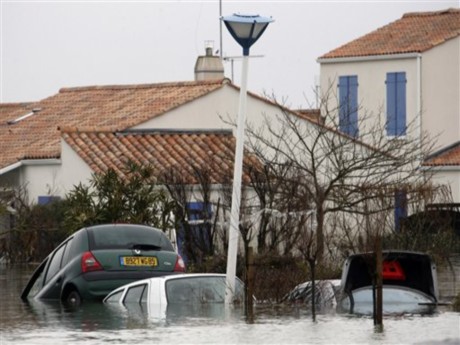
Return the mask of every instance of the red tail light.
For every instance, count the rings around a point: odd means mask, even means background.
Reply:
[[[403,269],[398,261],[384,261],[383,264],[383,271],[382,273],[383,279],[394,280],[400,280],[402,281],[406,279],[406,277]]]
[[[103,268],[90,251],[88,251],[83,253],[81,261],[81,266],[83,274],[84,273],[94,271],[103,270]]]
[[[183,260],[179,254],[178,256],[175,264],[174,271],[175,272],[186,272],[186,268]]]

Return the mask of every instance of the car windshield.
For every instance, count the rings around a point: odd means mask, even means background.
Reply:
[[[88,229],[90,246],[91,250],[104,249],[133,249],[142,247],[145,250],[159,250],[174,251],[170,241],[167,238],[163,232],[149,227],[114,225],[116,226],[101,226]]]
[[[191,277],[167,280],[166,285],[166,293],[168,304],[181,303],[223,303],[225,299],[226,282],[225,277],[215,276],[211,276],[207,277]],[[236,301],[243,301],[243,292],[242,283],[237,279],[234,297]]]

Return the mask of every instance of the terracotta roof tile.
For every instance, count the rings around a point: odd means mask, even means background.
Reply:
[[[420,53],[430,49],[460,35],[460,9],[453,9],[443,10],[445,11],[431,12],[407,13],[400,19],[348,43],[320,57],[322,59],[348,57],[410,53]]]
[[[57,94],[38,102],[32,103],[10,103],[0,104],[0,169],[5,167],[25,158],[60,158],[60,128],[109,130],[108,131],[122,130],[144,122],[188,102],[221,88],[226,81],[221,79],[216,81],[188,82],[117,86],[99,86],[72,88],[64,88]],[[11,123],[16,119],[27,114],[31,114],[33,109],[39,110],[20,122]]]
[[[186,131],[129,131],[122,132],[99,132],[63,131],[62,137],[96,173],[101,173],[112,167],[120,176],[125,177],[124,166],[127,161],[132,161],[141,164],[150,164],[156,169],[158,178],[171,169],[177,169],[189,183],[196,183],[196,179],[193,174],[193,167],[205,167],[210,169],[212,183],[221,183],[228,180],[228,176],[232,177],[235,145],[235,139],[231,131],[208,131],[204,132]],[[253,166],[259,164],[253,156],[245,155],[245,166]],[[249,177],[245,174],[244,181],[248,182]]]
[[[444,148],[428,157],[425,161],[423,165],[428,166],[460,166],[460,141],[449,146]]]

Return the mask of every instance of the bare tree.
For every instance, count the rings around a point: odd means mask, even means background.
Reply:
[[[201,263],[205,258],[210,257],[215,254],[221,227],[218,221],[222,207],[220,199],[213,200],[213,188],[212,171],[215,171],[215,167],[210,161],[207,166],[200,166],[193,164],[188,165],[186,172],[183,168],[174,166],[164,171],[161,175],[160,179],[168,191],[176,206],[173,211],[176,229],[181,229],[183,236],[185,254],[192,263]],[[200,203],[200,209],[195,209],[189,208],[192,201]]]
[[[265,165],[289,167],[290,173],[279,177],[284,180],[278,191],[292,204],[307,205],[306,200],[310,201],[316,216],[316,240],[318,259],[322,259],[325,249],[325,236],[327,219],[329,215],[338,213],[366,215],[386,211],[380,203],[366,203],[366,201],[382,198],[382,193],[386,193],[384,197],[394,199],[394,193],[407,185],[422,184],[427,181],[426,176],[419,173],[418,168],[422,159],[432,147],[432,143],[427,136],[419,137],[412,135],[415,131],[408,128],[408,134],[404,139],[387,137],[380,121],[370,124],[364,111],[360,123],[360,137],[355,139],[336,130],[337,109],[328,110],[324,101],[323,122],[315,122],[292,113],[280,106],[280,115],[274,119],[266,119],[263,127],[248,127],[249,144],[252,151]],[[295,189],[288,188],[294,185]]]

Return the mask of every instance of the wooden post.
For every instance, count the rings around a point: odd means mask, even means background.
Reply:
[[[383,280],[382,276],[383,272],[382,244],[381,236],[377,236],[376,243],[376,249],[375,253],[376,259],[376,304],[375,308],[376,312],[374,323],[376,326],[383,327],[383,299],[382,284]]]
[[[246,308],[248,321],[251,322],[253,321],[253,306],[254,284],[254,274],[255,276],[254,267],[254,255],[252,247],[248,247],[247,254],[247,276],[246,299]]]

